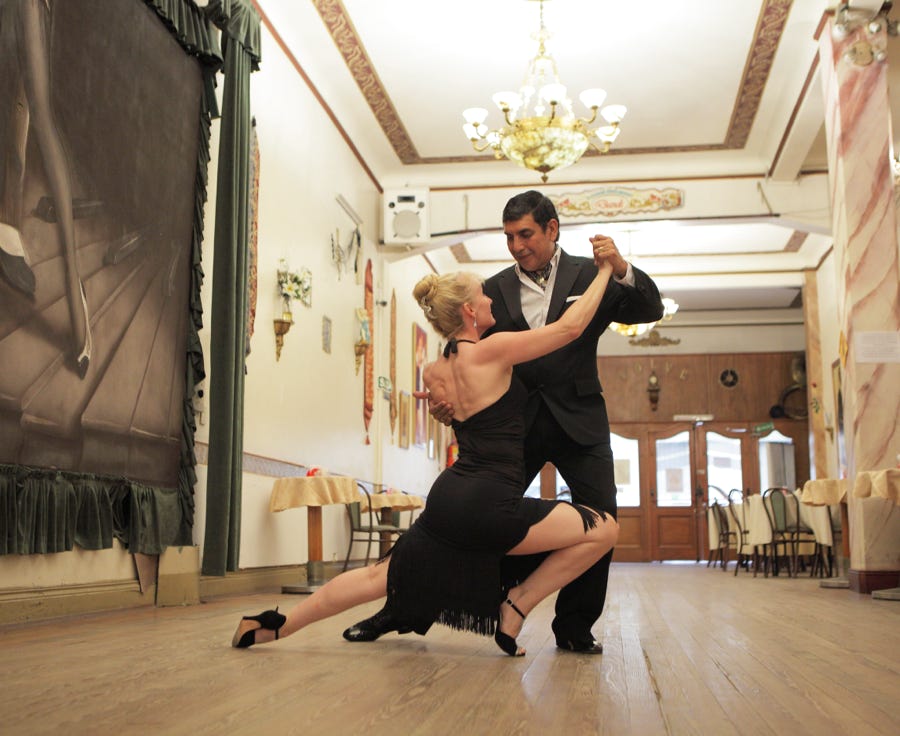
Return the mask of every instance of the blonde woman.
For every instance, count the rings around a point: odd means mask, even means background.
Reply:
[[[563,502],[522,497],[525,386],[513,377],[512,366],[546,355],[579,337],[596,311],[613,269],[608,263],[598,262],[598,272],[585,290],[556,322],[527,332],[502,332],[480,339],[493,322],[491,303],[476,275],[464,273],[424,277],[412,292],[430,323],[448,341],[442,357],[424,368],[424,383],[434,397],[454,405],[454,426],[460,449],[458,462],[441,473],[431,488],[425,510],[384,559],[374,565],[342,573],[284,615],[272,610],[241,619],[231,645],[242,648],[288,636],[313,622],[387,595],[385,610],[402,630],[424,634],[434,622],[493,636],[500,649],[514,657],[526,653],[515,642],[525,617],[538,603],[592,566],[615,545],[619,529],[614,519],[585,507]],[[507,561],[528,555],[527,575],[511,573]],[[349,640],[364,640],[366,631],[344,633]]]

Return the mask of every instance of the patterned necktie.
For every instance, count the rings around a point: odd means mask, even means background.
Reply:
[[[543,268],[535,271],[529,271],[522,269],[526,276],[530,279],[543,290],[545,289],[552,269],[552,262],[548,262]]]

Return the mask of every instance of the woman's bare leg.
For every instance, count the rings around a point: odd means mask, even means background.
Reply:
[[[366,567],[348,571],[337,576],[293,607],[286,615],[287,619],[279,631],[279,638],[283,638],[292,634],[310,624],[327,618],[361,604],[386,596],[388,562],[382,562]],[[258,644],[275,640],[275,631],[260,629],[258,622],[242,620],[235,638],[239,638],[246,631],[257,629],[254,642]]]
[[[50,50],[42,15],[49,13],[49,8],[40,0],[20,0],[21,6],[20,46],[22,71],[29,108],[31,125],[36,135],[55,206],[57,223],[62,243],[65,266],[66,288],[72,328],[75,361],[79,374],[83,377],[87,369],[92,351],[92,343],[85,296],[77,264],[71,184],[68,163],[53,113],[50,91]]]
[[[532,527],[524,540],[508,553],[513,555],[530,554],[550,550],[554,550],[522,583],[509,591],[508,598],[526,615],[540,602],[579,576],[613,548],[617,540],[619,526],[610,515],[605,519],[598,517],[596,527],[585,532],[581,514],[568,504],[560,504],[543,520]],[[500,630],[515,638],[522,626],[523,620],[510,605],[502,605],[500,613]]]

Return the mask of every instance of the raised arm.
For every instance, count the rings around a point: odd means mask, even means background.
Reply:
[[[482,339],[479,344],[480,359],[485,360],[496,360],[509,365],[514,365],[532,360],[549,353],[577,339],[589,324],[597,310],[613,271],[613,266],[609,261],[601,260],[596,276],[586,290],[563,314],[559,320],[538,328],[520,332],[499,332]],[[595,262],[599,260],[595,255]]]

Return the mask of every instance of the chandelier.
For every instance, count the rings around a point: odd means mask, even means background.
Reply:
[[[609,328],[621,335],[628,337],[637,337],[649,332],[657,325],[665,321],[669,321],[679,308],[679,306],[672,298],[663,297],[662,301],[664,308],[664,313],[660,320],[655,322],[636,324],[623,324],[615,322],[610,323]]]
[[[543,11],[544,0],[540,0],[540,29],[531,36],[538,41],[538,52],[528,65],[524,82],[518,92],[506,91],[495,93],[492,99],[504,115],[505,127],[490,130],[485,123],[489,112],[483,108],[471,108],[464,111],[463,131],[477,152],[493,149],[496,160],[504,156],[524,167],[540,172],[545,183],[550,171],[572,165],[580,159],[590,145],[601,153],[606,153],[619,134],[619,125],[626,112],[624,105],[608,105],[599,112],[608,124],[598,128],[591,128],[606,97],[606,92],[598,88],[584,90],[578,97],[591,112],[590,118],[580,118],[575,115],[565,86],[560,82],[555,61],[545,48],[550,35],[544,24]]]

